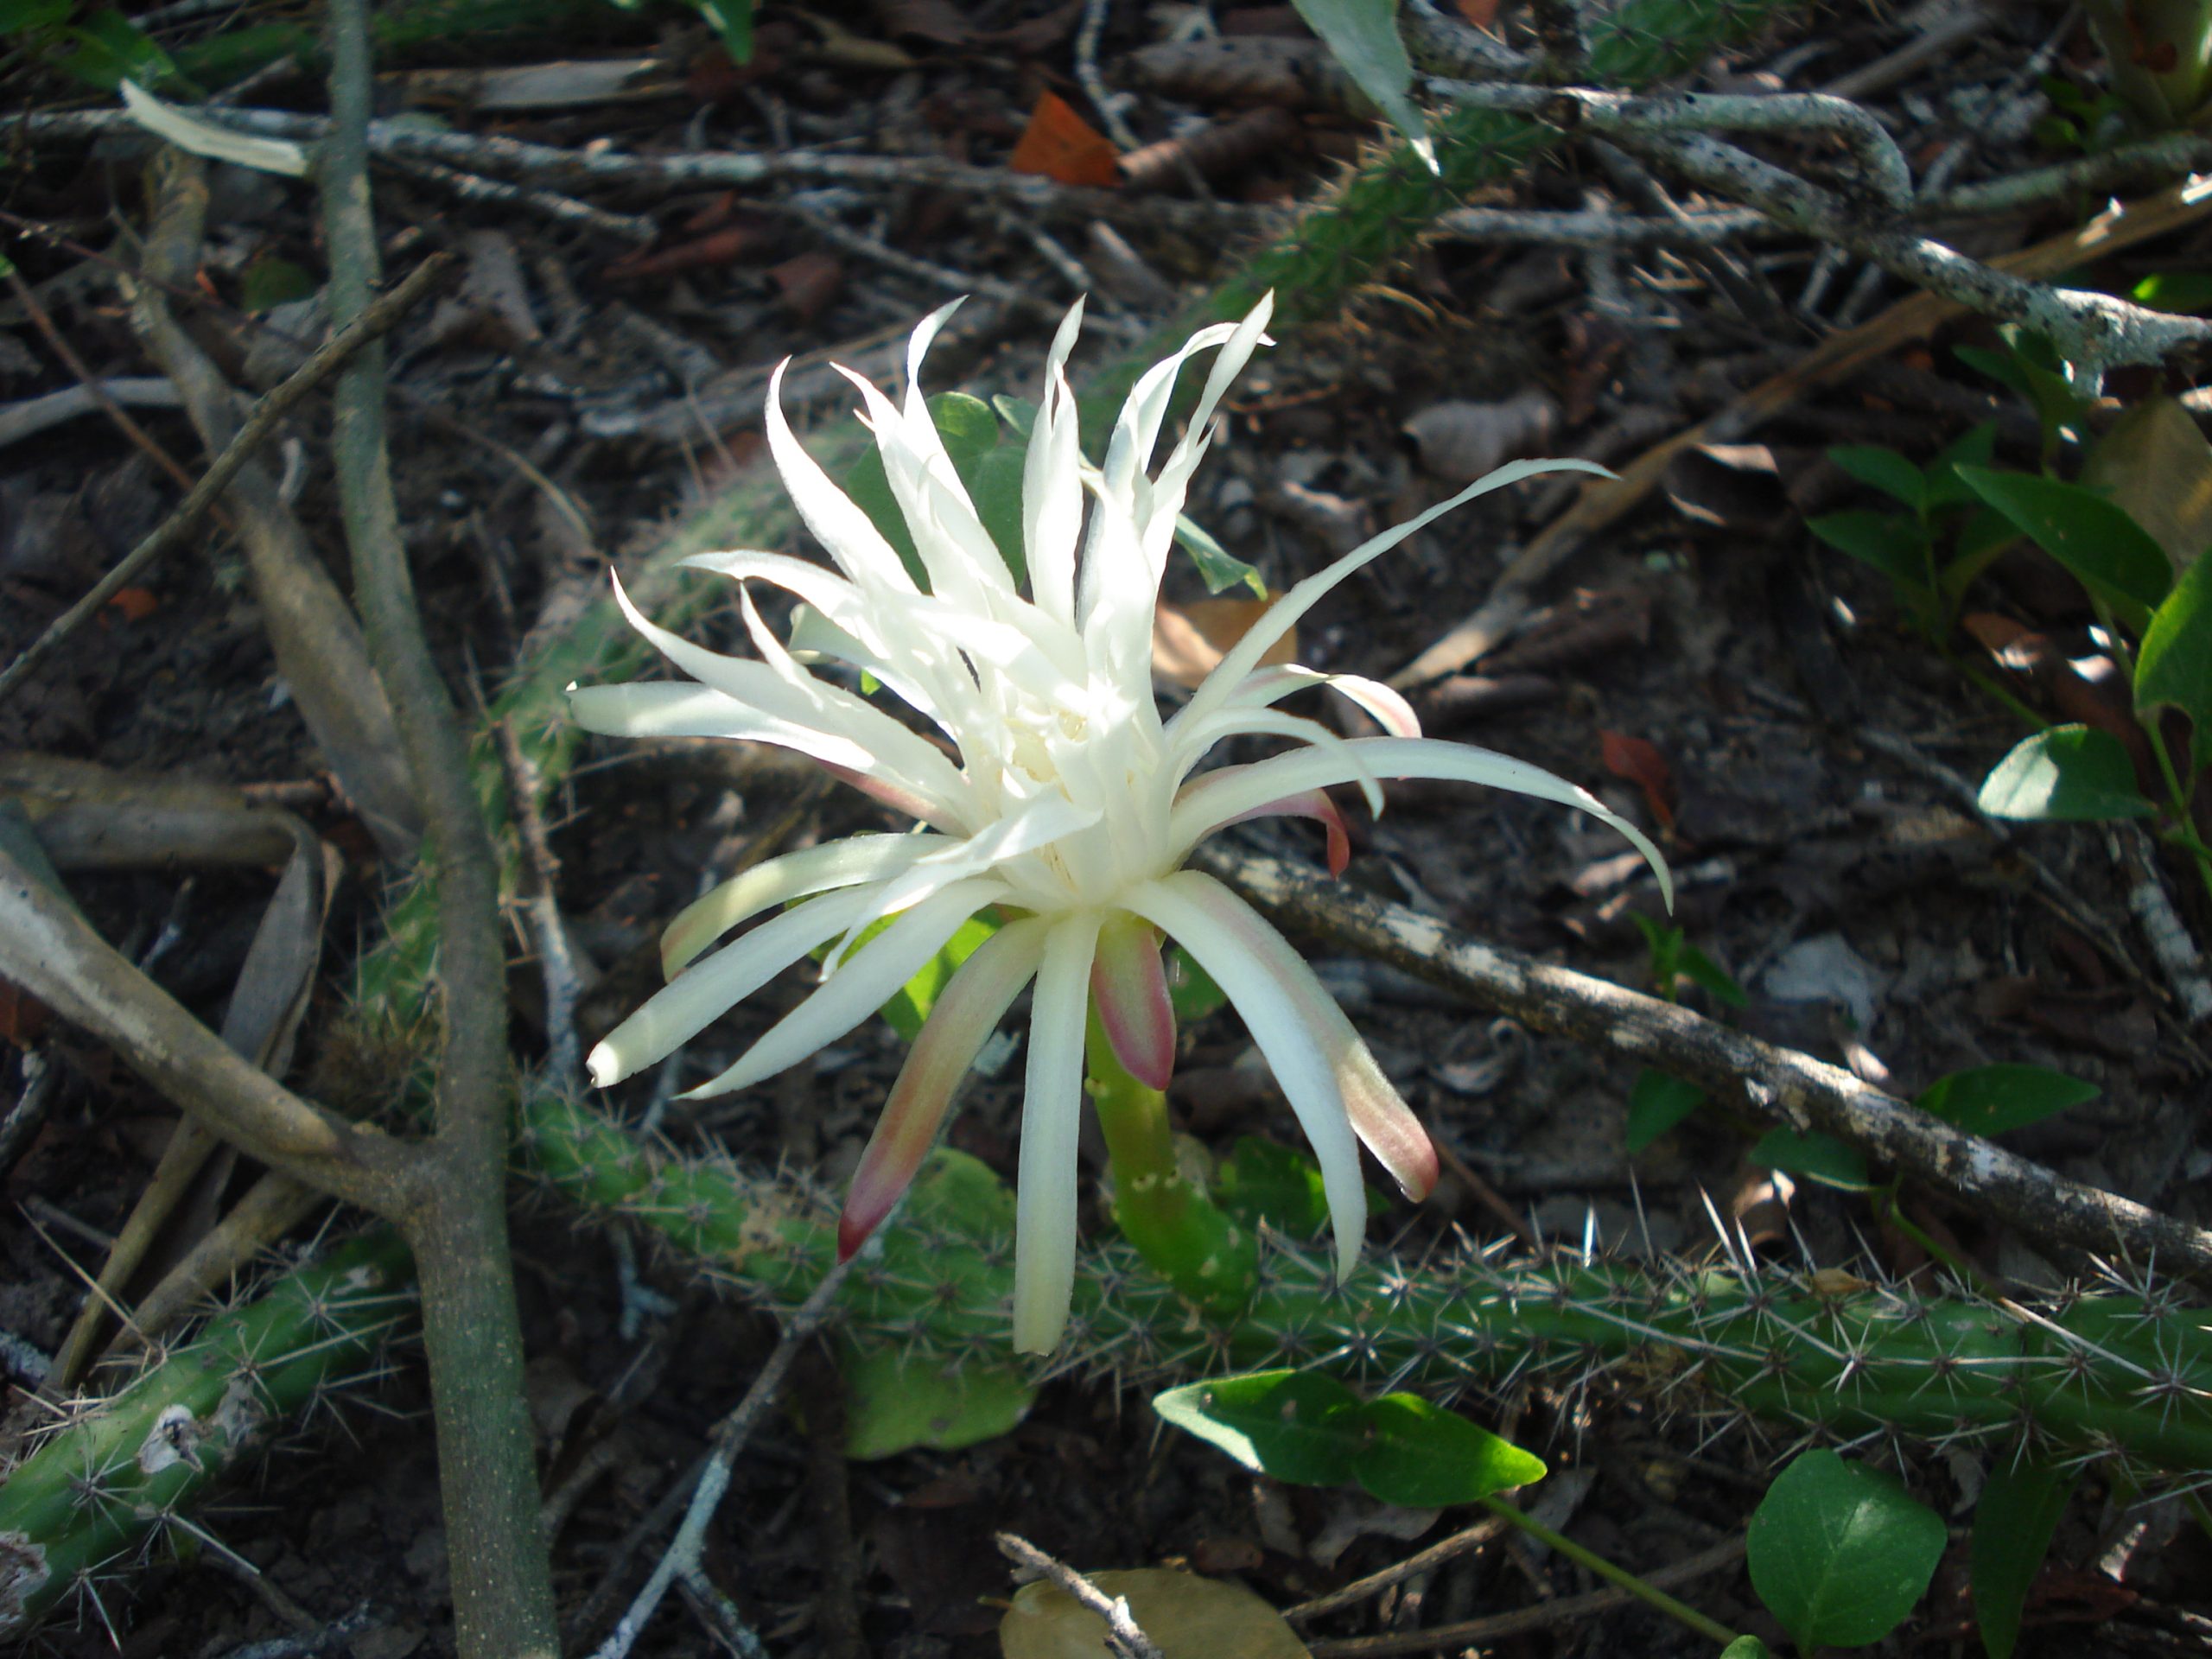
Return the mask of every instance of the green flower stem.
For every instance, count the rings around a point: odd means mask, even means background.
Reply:
[[[1637,1598],[1658,1611],[1725,1647],[1737,1640],[1737,1634],[1639,1577],[1603,1558],[1495,1496],[1480,1500],[1485,1508],[1539,1542]]]
[[[1163,1092],[1150,1088],[1131,1075],[1115,1052],[1094,1005],[1089,1015],[1086,1036],[1090,1093],[1108,1146],[1114,1180],[1114,1217],[1124,1236],[1148,1265],[1186,1298],[1215,1317],[1230,1317],[1248,1302],[1257,1283],[1257,1239],[1215,1205],[1180,1167]]]

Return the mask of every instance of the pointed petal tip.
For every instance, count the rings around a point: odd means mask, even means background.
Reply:
[[[591,1049],[586,1061],[587,1072],[593,1086],[600,1088],[610,1087],[626,1075],[618,1058],[603,1042]]]
[[[860,1251],[874,1231],[877,1221],[863,1221],[853,1215],[849,1208],[841,1216],[838,1224],[836,1246],[836,1263],[842,1267]]]

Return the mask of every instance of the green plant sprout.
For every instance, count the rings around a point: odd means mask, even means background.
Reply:
[[[1700,949],[1689,943],[1683,930],[1662,924],[1638,912],[1630,912],[1631,918],[1643,935],[1647,947],[1649,979],[1655,994],[1671,1002],[1680,1000],[1684,981],[1704,990],[1723,1007],[1733,1009],[1748,1006],[1749,997],[1739,984]],[[1642,1068],[1631,1087],[1624,1135],[1624,1149],[1632,1157],[1688,1118],[1705,1101],[1704,1092],[1694,1084],[1652,1067]]]

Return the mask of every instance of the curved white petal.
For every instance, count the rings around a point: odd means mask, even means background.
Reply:
[[[896,785],[932,802],[936,823],[960,823],[965,785],[957,768],[928,741],[857,696],[799,672],[795,683],[766,664],[729,658],[698,646],[652,623],[632,603],[618,576],[613,582],[617,602],[633,627],[694,678],[757,711],[764,721],[781,721],[788,728],[817,734],[814,747],[780,734],[765,738]]]
[[[864,377],[839,369],[862,398],[893,495],[910,530],[935,596],[985,615],[994,614],[993,597],[1014,595],[1011,575],[990,535],[984,529],[924,408],[918,419],[909,419]]]
[[[1072,628],[1074,623],[1075,559],[1083,517],[1084,499],[1077,405],[1064,369],[1080,330],[1085,303],[1078,297],[1058,327],[1047,358],[1042,393],[1025,460],[1023,495],[1025,551],[1034,603],[1048,615]]]
[[[1243,1020],[1304,1130],[1320,1169],[1335,1235],[1338,1274],[1347,1278],[1356,1263],[1365,1226],[1365,1198],[1354,1136],[1337,1067],[1267,944],[1281,938],[1258,914],[1211,878],[1186,869],[1139,887],[1126,897],[1127,906],[1173,937],[1220,987]]]
[[[873,896],[864,890],[831,893],[787,911],[693,965],[632,1014],[592,1050],[586,1064],[593,1084],[604,1088],[665,1057],[722,1014],[817,946],[842,932]]]
[[[1594,463],[1572,459],[1518,461],[1501,467],[1442,502],[1367,541],[1319,572],[1297,582],[1231,647],[1171,725],[1171,734],[1183,724],[1195,724],[1214,710],[1258,665],[1262,656],[1325,594],[1356,571],[1439,518],[1479,496],[1529,477],[1553,471],[1580,471],[1607,478],[1614,474]]]
[[[755,915],[812,894],[865,882],[882,882],[903,872],[928,854],[958,842],[939,835],[864,834],[850,836],[765,861],[718,885],[678,913],[663,932],[661,949],[664,974],[671,979],[716,939]]]
[[[1056,1347],[1065,1327],[1071,1291],[1079,1203],[1077,1148],[1084,1065],[1084,1046],[1090,969],[1101,919],[1096,912],[1079,912],[1054,922],[1045,939],[1033,1002],[1019,1156],[1013,1342],[1018,1352],[1047,1353]]]
[[[1601,820],[1629,839],[1651,866],[1669,909],[1673,902],[1672,875],[1662,855],[1648,836],[1586,791],[1531,764],[1470,745],[1428,739],[1374,738],[1348,741],[1343,751],[1311,748],[1287,753],[1243,766],[1201,775],[1183,790],[1171,813],[1171,839],[1179,856],[1216,829],[1268,802],[1309,790],[1355,780],[1360,769],[1382,779],[1429,778],[1497,787],[1573,806]]]
[[[772,373],[764,412],[764,424],[771,454],[802,521],[845,574],[857,582],[893,593],[914,594],[918,591],[897,553],[866,515],[830,479],[798,442],[783,413],[780,398],[783,378],[791,361],[787,357]]]
[[[1371,816],[1380,817],[1383,806],[1382,794],[1375,772],[1363,762],[1355,740],[1348,740],[1317,721],[1264,709],[1225,709],[1182,732],[1182,747],[1192,753],[1192,760],[1225,736],[1247,734],[1276,735],[1305,742],[1337,757],[1349,780],[1357,782]]]
[[[1357,675],[1323,672],[1300,664],[1287,664],[1258,669],[1224,697],[1223,708],[1268,707],[1306,688],[1321,686],[1338,693],[1374,718],[1389,735],[1414,738],[1423,735],[1418,715],[1402,694],[1383,683]],[[1186,756],[1185,764],[1197,760],[1198,753]]]
[[[783,1070],[848,1033],[880,1007],[930,959],[974,912],[1005,895],[1004,885],[987,879],[956,883],[913,906],[861,949],[765,1034],[730,1067],[704,1084],[686,1092],[684,1098],[703,1097],[743,1089]],[[867,903],[877,895],[864,888],[855,897]]]

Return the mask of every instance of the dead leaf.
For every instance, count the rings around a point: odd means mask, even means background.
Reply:
[[[1647,740],[1609,730],[1600,732],[1603,761],[1608,771],[1617,777],[1638,785],[1654,817],[1664,828],[1671,829],[1674,823],[1673,788],[1670,768],[1659,750]]]
[[[779,288],[785,303],[801,321],[812,322],[841,290],[845,278],[845,266],[836,257],[821,250],[810,250],[771,268],[767,274]]]
[[[1280,596],[1272,594],[1264,599],[1229,596],[1197,601],[1180,607],[1162,600],[1156,607],[1153,643],[1153,668],[1155,677],[1194,690]],[[1267,667],[1296,661],[1297,635],[1294,628],[1262,655],[1259,665]]]
[[[2082,483],[2107,493],[2161,543],[2178,569],[2186,569],[2212,541],[2212,447],[2187,410],[2176,399],[2160,395],[2129,410],[2098,442],[2082,467]]]
[[[142,621],[159,608],[161,601],[152,591],[142,587],[124,587],[116,591],[107,602],[109,607],[116,611],[128,622]]]
[[[1011,171],[1041,175],[1070,186],[1112,187],[1119,183],[1119,152],[1110,140],[1090,127],[1071,105],[1048,90],[1041,93],[1026,129],[1008,162]]]
[[[1493,402],[1450,400],[1433,404],[1410,416],[1399,429],[1412,441],[1423,469],[1455,486],[1473,482],[1507,461],[1533,453],[1548,442],[1558,421],[1558,407],[1541,388],[1530,388],[1506,400]]]
[[[20,1049],[29,1049],[36,1044],[49,1021],[50,1014],[45,1005],[11,981],[0,976],[0,1039]]]
[[[1103,1594],[1127,1599],[1133,1617],[1168,1659],[1305,1659],[1307,1650],[1281,1617],[1255,1592],[1238,1584],[1164,1569],[1138,1569],[1085,1574]],[[1105,1622],[1053,1585],[1039,1580],[1020,1587],[999,1629],[1004,1659],[1103,1659],[1108,1653]]]

